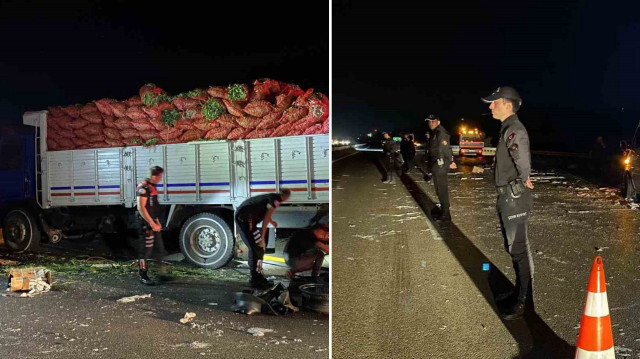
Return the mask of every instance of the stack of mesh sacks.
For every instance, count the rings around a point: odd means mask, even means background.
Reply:
[[[48,129],[47,146],[50,151],[144,145],[148,146],[206,140],[232,140],[258,138],[292,136],[329,133],[329,105],[327,96],[312,89],[305,91],[298,86],[269,79],[261,79],[254,82],[252,86],[236,84],[225,87],[211,87],[206,90],[198,89],[174,96],[170,96],[160,88],[152,84],[147,84],[140,89],[139,94],[124,101],[101,99],[85,105],[72,105],[65,107],[50,107],[47,122]]]

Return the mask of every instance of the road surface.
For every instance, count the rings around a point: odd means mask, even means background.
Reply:
[[[545,358],[573,358],[585,296],[589,272],[595,254],[603,255],[617,357],[640,357],[640,342],[638,258],[640,250],[638,231],[640,212],[632,208],[611,189],[601,189],[556,170],[534,168],[534,208],[529,227],[531,244],[534,255],[536,312],[528,314],[523,321],[502,322],[494,308],[493,295],[509,288],[514,277],[510,259],[504,250],[495,211],[495,191],[491,182],[492,174],[488,165],[476,160],[465,159],[457,172],[449,174],[453,225],[441,226],[431,224],[428,214],[437,201],[432,184],[426,183],[420,173],[405,176],[395,185],[383,185],[376,161],[381,154],[369,152],[356,155],[334,163],[333,204],[334,231],[333,246],[333,352],[335,358],[363,357],[374,358],[394,357],[401,358],[509,358],[522,357]],[[487,169],[481,174],[471,174],[473,164]],[[489,273],[481,271],[483,263],[489,263],[492,269]]]
[[[161,286],[146,287],[138,283],[136,268],[130,261],[108,257],[108,250],[95,243],[81,244],[66,243],[63,250],[48,246],[43,255],[13,255],[0,251],[0,259],[18,260],[20,265],[43,265],[52,270],[54,282],[53,291],[28,298],[0,297],[0,352],[3,358],[159,358],[322,358],[329,358],[329,319],[327,315],[302,311],[284,316],[260,314],[250,316],[233,313],[230,308],[234,300],[233,293],[246,289],[247,270],[233,266],[213,271],[192,267],[184,263],[175,263],[171,266],[177,274],[176,280]],[[98,258],[85,261],[89,256],[86,249],[94,246],[93,253],[107,254],[108,263],[115,263],[117,268],[96,268],[91,265],[104,262]],[[151,293],[151,298],[140,299],[132,303],[117,303],[118,298]],[[197,313],[193,324],[183,324],[179,322],[186,312]],[[267,276],[284,274],[282,267],[270,267],[265,270]],[[247,331],[252,328],[268,329],[263,336],[254,336]],[[7,267],[0,266],[0,272],[6,275]]]

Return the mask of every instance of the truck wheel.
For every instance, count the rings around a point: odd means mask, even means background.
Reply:
[[[225,266],[232,258],[234,246],[234,239],[232,230],[226,222],[219,216],[209,213],[200,213],[189,218],[183,225],[180,232],[179,241],[181,251],[190,262],[199,266],[206,268],[216,269]]]
[[[35,219],[30,213],[23,209],[18,209],[9,212],[5,218],[3,225],[3,238],[6,246],[12,251],[17,252],[21,252],[37,250],[39,247],[41,236],[40,230]]]

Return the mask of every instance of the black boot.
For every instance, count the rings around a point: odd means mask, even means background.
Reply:
[[[526,310],[535,310],[533,300],[532,283],[532,279],[530,279],[528,284],[527,289],[524,293],[520,292],[514,292],[518,294],[515,301],[507,306],[504,310],[501,310],[501,315],[503,319],[508,320],[513,320],[521,318],[524,314]]]
[[[148,277],[147,270],[145,269],[139,269],[138,275],[139,273],[139,279],[142,284],[149,285],[154,285],[155,283]]]
[[[259,273],[256,273],[251,275],[250,283],[251,287],[262,290],[270,288],[272,285],[263,275]]]

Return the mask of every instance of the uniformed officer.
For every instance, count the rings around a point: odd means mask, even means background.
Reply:
[[[387,171],[387,175],[386,179],[383,183],[390,184],[394,184],[394,174],[396,167],[396,158],[398,150],[397,144],[393,139],[388,132],[384,132],[383,135],[384,139],[383,148],[383,153],[385,160],[384,164]]]
[[[266,237],[269,223],[276,227],[278,223],[272,220],[272,215],[279,206],[290,198],[291,192],[287,189],[282,189],[277,193],[269,193],[252,197],[244,201],[237,209],[235,215],[235,220],[239,234],[248,248],[249,255],[248,262],[250,270],[250,285],[259,289],[265,289],[269,287],[271,283],[262,275],[262,262],[264,255],[266,244]],[[262,227],[261,231],[257,226],[262,221]]]
[[[434,185],[441,206],[439,214],[434,214],[438,222],[446,222],[451,221],[448,182],[447,178],[449,170],[458,168],[453,160],[453,156],[450,144],[450,136],[446,129],[441,124],[438,116],[433,115],[429,115],[426,120],[432,133],[429,144],[429,160],[428,168],[433,177]]]
[[[511,293],[496,297],[503,317],[508,320],[517,319],[523,315],[527,303],[533,304],[533,293],[532,289],[534,268],[527,235],[527,225],[533,202],[531,191],[534,187],[530,179],[531,167],[531,160],[528,133],[516,114],[522,103],[521,98],[515,89],[508,87],[499,87],[492,95],[481,99],[487,103],[491,103],[489,107],[494,118],[502,122],[494,162],[494,178],[498,194],[497,203],[497,208],[506,250],[511,256],[516,276],[515,290]]]
[[[147,270],[147,261],[151,256],[155,247],[155,253],[154,257],[159,264],[160,268],[160,274],[158,277],[162,282],[171,279],[166,273],[166,268],[162,262],[162,257],[166,254],[161,234],[162,227],[159,220],[162,210],[158,201],[157,190],[156,185],[162,181],[163,174],[163,170],[160,166],[155,166],[150,169],[149,177],[141,181],[137,187],[137,202],[139,233],[142,244],[139,258],[139,276],[140,282],[147,285],[151,285],[156,284],[148,277]]]

